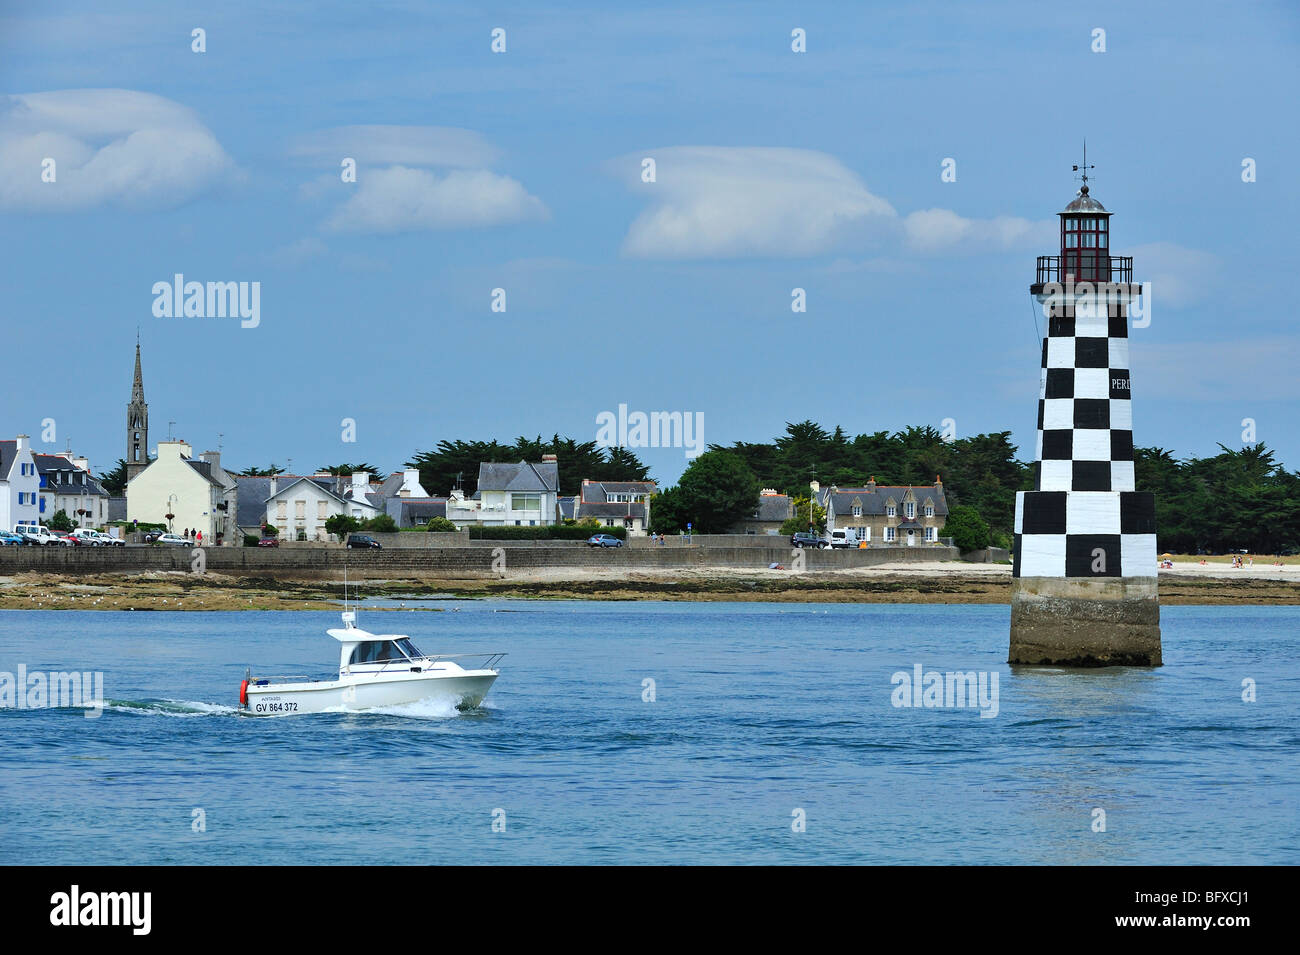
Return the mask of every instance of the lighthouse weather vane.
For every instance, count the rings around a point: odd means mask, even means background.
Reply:
[[[1081,191],[1085,194],[1088,192],[1088,170],[1096,167],[1087,163],[1086,152],[1086,138],[1083,145],[1083,162],[1082,166],[1076,164],[1072,166],[1072,171],[1077,172],[1082,171],[1081,177],[1082,181]]]

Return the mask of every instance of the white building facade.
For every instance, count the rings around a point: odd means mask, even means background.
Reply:
[[[39,475],[28,435],[17,435],[15,440],[0,441],[0,528],[11,532],[17,523],[30,523],[39,521]]]

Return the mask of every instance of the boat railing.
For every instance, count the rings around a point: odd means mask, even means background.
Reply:
[[[413,665],[419,665],[424,662],[435,663],[442,660],[479,659],[484,661],[478,669],[493,669],[506,654],[505,652],[469,652],[452,654],[424,654],[415,658],[393,659],[360,664],[349,664],[348,673],[379,674],[391,671],[405,672],[410,670]],[[377,669],[356,670],[355,667],[369,667],[381,664]]]
[[[426,654],[424,659],[433,660],[435,664],[439,660],[455,660],[476,659],[484,661],[479,669],[489,670],[495,668],[505,654],[491,654],[491,652],[479,652],[475,654],[469,651],[469,654]]]
[[[465,652],[453,654],[426,654],[424,658],[434,662],[442,660],[475,659],[484,660],[479,669],[493,669],[507,653],[505,652]]]
[[[323,678],[300,674],[298,675],[255,675],[250,678],[250,685],[256,685],[263,682],[269,683],[286,682],[321,682]]]

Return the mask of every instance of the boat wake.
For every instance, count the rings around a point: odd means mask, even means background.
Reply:
[[[177,717],[236,716],[241,714],[240,707],[197,701],[165,700],[150,700],[140,701],[105,699],[103,707],[106,712],[117,712],[136,715],[146,715]]]
[[[473,710],[463,711],[458,709],[454,698],[430,697],[407,703],[365,708],[354,708],[334,707],[328,708],[323,712],[353,715],[384,715],[426,720],[440,720],[486,712],[486,708],[481,705]]]

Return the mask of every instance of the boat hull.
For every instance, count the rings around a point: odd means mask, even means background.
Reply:
[[[498,675],[495,671],[464,671],[454,675],[416,674],[387,675],[383,678],[259,685],[248,685],[245,712],[257,716],[277,716],[335,711],[360,711],[426,701],[445,702],[461,710],[473,709],[480,704]]]

